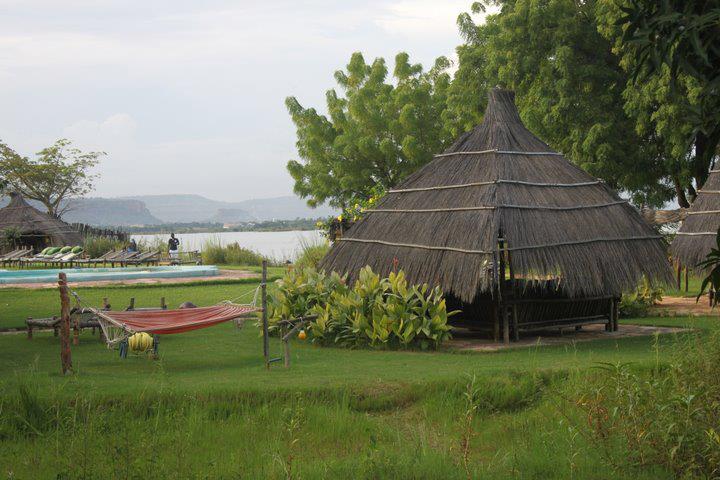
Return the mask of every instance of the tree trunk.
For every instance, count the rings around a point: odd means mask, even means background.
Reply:
[[[673,177],[673,183],[677,198],[678,204],[682,208],[690,208],[690,203],[689,203],[685,193],[685,190],[677,177]]]
[[[714,148],[710,148],[708,136],[701,132],[697,132],[695,139],[695,158],[693,162],[693,175],[698,189],[701,189],[707,179]]]

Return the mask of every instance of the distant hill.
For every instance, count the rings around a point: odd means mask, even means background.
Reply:
[[[161,220],[151,214],[142,201],[122,199],[88,198],[70,200],[71,208],[61,216],[63,220],[70,223],[83,223],[98,226],[116,226],[149,225],[162,224]],[[27,200],[31,205],[42,212],[47,211],[40,202],[33,200]],[[0,207],[4,207],[10,199],[3,196],[0,200]]]
[[[62,216],[64,221],[100,226],[120,226],[159,225],[165,223],[216,222],[223,223],[236,223],[252,221],[292,220],[299,218],[315,218],[333,215],[335,210],[325,206],[314,209],[307,206],[304,200],[294,196],[288,196],[232,202],[216,201],[199,195],[189,194],[177,195],[149,195],[114,198],[87,198],[71,200],[73,208]],[[31,201],[32,205],[44,212],[44,208],[39,202]],[[0,208],[8,203],[8,198],[1,198]]]
[[[256,199],[237,202],[228,202],[212,200],[199,195],[187,194],[177,195],[149,195],[126,197],[124,198],[142,201],[153,215],[165,222],[204,222],[208,221],[237,222],[256,220],[262,221],[269,220],[289,220],[299,218],[314,218],[332,215],[336,210],[325,206],[314,209],[307,206],[304,200],[294,196],[287,196],[263,199]]]

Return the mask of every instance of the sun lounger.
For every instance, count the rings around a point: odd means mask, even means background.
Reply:
[[[160,251],[152,251],[148,252],[143,252],[136,256],[128,259],[123,263],[126,265],[137,265],[146,264],[148,265],[160,262],[159,261],[160,255]]]

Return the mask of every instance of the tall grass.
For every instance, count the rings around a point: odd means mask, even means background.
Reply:
[[[300,243],[300,250],[294,264],[297,268],[307,268],[305,267],[317,268],[320,262],[330,249],[330,246],[327,240],[323,239],[315,241],[301,238]]]
[[[87,236],[84,241],[83,248],[86,255],[91,258],[97,258],[113,250],[119,250],[126,247],[126,243],[119,240],[107,237]]]
[[[233,392],[208,394],[201,391],[192,396],[171,394],[63,399],[52,396],[41,396],[22,379],[12,392],[4,392],[0,414],[0,469],[11,478],[145,478],[150,471],[157,478],[394,478],[455,479],[478,478],[662,478],[662,472],[613,472],[612,476],[597,476],[603,468],[600,455],[589,444],[571,443],[566,429],[541,401],[546,387],[561,378],[551,374],[529,374],[527,380],[514,376],[478,377],[468,387],[463,381],[401,386],[379,385],[366,389],[316,387],[307,391]]]
[[[204,264],[237,265],[243,265],[256,266],[261,265],[265,257],[254,251],[240,246],[238,242],[223,245],[219,237],[215,236],[207,239],[204,243],[202,249],[202,259]]]

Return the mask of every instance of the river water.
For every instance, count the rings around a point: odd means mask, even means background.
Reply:
[[[319,231],[283,231],[279,232],[231,232],[175,234],[180,241],[180,247],[181,251],[201,250],[207,242],[218,243],[225,245],[237,242],[240,246],[257,252],[269,258],[279,261],[294,260],[302,248],[303,243],[312,245],[326,241]],[[160,234],[158,235],[131,235],[137,242],[152,245],[162,242],[167,242],[170,234]]]

